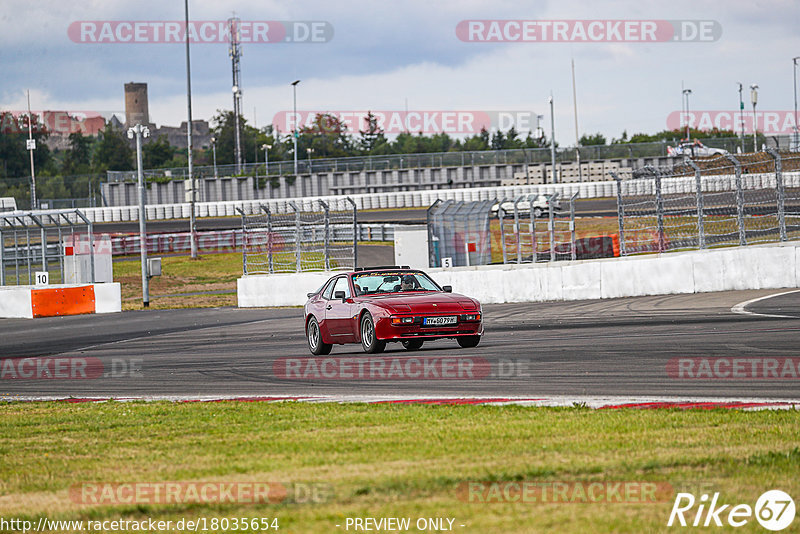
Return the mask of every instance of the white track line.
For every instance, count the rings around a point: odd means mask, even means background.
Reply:
[[[793,316],[771,314],[766,314],[748,311],[745,308],[750,305],[760,301],[785,295],[800,292],[800,289],[798,289],[765,296],[753,299],[737,304],[731,308],[732,313],[766,317],[779,318],[797,318]]]

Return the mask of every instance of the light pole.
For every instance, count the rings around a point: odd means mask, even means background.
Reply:
[[[241,92],[238,86],[234,85],[232,88],[234,99],[234,124],[235,132],[234,130],[235,138],[235,162],[237,175],[241,175],[242,171],[242,151],[241,146],[240,123],[239,117],[241,102]]]
[[[688,142],[690,139],[690,129],[689,106],[689,95],[693,93],[691,89],[682,89],[682,93],[685,100],[686,118],[686,138]]]
[[[312,165],[311,154],[313,151],[313,149],[311,148],[306,148],[309,166],[309,174],[313,173],[312,172]]]
[[[548,100],[550,106],[551,118],[551,162],[553,177],[553,183],[558,183],[558,179],[556,169],[555,143],[554,124],[554,106],[552,92]]]
[[[793,64],[794,100],[794,123],[795,135],[794,150],[800,150],[800,126],[798,126],[798,110],[797,87],[797,72],[798,60],[800,60],[800,56],[792,58]]]
[[[745,139],[744,126],[745,122],[744,117],[743,89],[743,85],[741,82],[737,82],[738,86],[739,98],[740,119],[741,137],[741,152],[744,153],[745,149]]]
[[[760,87],[756,84],[750,84],[751,94],[751,99],[753,110],[753,117],[754,121],[753,130],[753,142],[754,152],[758,152],[757,145],[757,117],[756,113],[757,97],[757,89]]]
[[[212,151],[213,158],[214,176],[215,179],[218,179],[218,173],[216,157],[216,141],[217,141],[216,137],[211,137]]]
[[[37,209],[35,172],[34,169],[34,151],[36,147],[36,143],[32,136],[32,121],[33,117],[31,112],[30,101],[30,94],[28,90],[27,94],[28,108],[28,123],[29,137],[26,143],[26,147],[29,152],[30,156],[31,182],[31,209],[33,210]]]
[[[268,154],[268,150],[272,148],[272,145],[268,144],[263,144],[262,147],[264,151],[265,155],[265,173],[268,177],[269,173],[269,171],[268,164],[269,166]]]
[[[295,81],[291,83],[293,90],[293,135],[294,157],[294,175],[297,176],[298,172],[297,147],[298,136],[297,123],[296,98],[296,86],[300,83],[300,79]]]
[[[128,129],[127,134],[129,139],[136,138],[137,166],[137,174],[139,197],[139,238],[141,263],[142,283],[143,307],[149,307],[149,281],[147,263],[147,242],[146,223],[145,200],[145,191],[142,168],[142,138],[148,138],[150,133],[148,128],[138,124],[133,127]]]
[[[193,154],[192,119],[191,81],[190,58],[189,17],[188,0],[185,0],[185,38],[186,60],[187,98],[187,162],[189,178],[191,187],[190,194],[190,253],[192,259],[197,259],[198,255],[197,248],[196,223],[195,212],[196,214],[196,182],[193,172]]]

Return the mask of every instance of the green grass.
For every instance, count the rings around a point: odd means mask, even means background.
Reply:
[[[673,494],[655,503],[591,503],[579,504],[505,503],[487,504],[468,502],[458,490],[465,481],[501,481],[569,482],[614,481],[666,483],[676,491],[719,491],[724,502],[753,504],[762,491],[777,488],[795,496],[800,494],[800,415],[795,411],[595,411],[582,408],[546,409],[487,406],[358,405],[284,403],[108,403],[99,404],[15,403],[0,406],[0,516],[36,519],[44,514],[53,519],[248,517],[277,517],[286,532],[331,532],[348,517],[455,517],[460,532],[590,532],[665,532]],[[310,484],[328,489],[317,503],[292,498],[276,504],[207,503],[175,505],[133,504],[84,505],[69,498],[71,486],[92,482],[119,483],[166,481],[269,482]]]

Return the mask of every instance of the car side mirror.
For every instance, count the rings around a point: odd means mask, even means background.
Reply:
[[[445,293],[452,293],[452,286],[446,285],[442,287],[442,288]]]
[[[310,298],[316,295],[316,293],[310,292],[312,293],[307,293],[307,297]]]
[[[343,291],[336,291],[334,294],[334,299],[345,301],[345,292]]]

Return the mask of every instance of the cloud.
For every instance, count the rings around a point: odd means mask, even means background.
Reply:
[[[326,44],[248,44],[243,46],[242,79],[245,112],[252,124],[254,107],[259,125],[265,124],[276,112],[291,108],[290,81],[302,78],[297,100],[303,109],[341,110],[385,109],[425,109],[529,110],[549,116],[546,100],[552,89],[555,98],[556,134],[562,145],[575,142],[570,61],[575,59],[580,133],[600,131],[608,137],[618,137],[622,130],[652,132],[665,128],[667,114],[681,108],[680,82],[693,89],[693,109],[726,109],[739,102],[735,82],[760,83],[763,108],[789,109],[792,105],[791,50],[800,50],[795,24],[800,17],[800,5],[794,0],[777,0],[767,3],[730,1],[721,10],[718,4],[681,0],[666,2],[652,0],[535,2],[468,0],[385,2],[311,0],[287,3],[270,0],[240,0],[235,7],[242,20],[326,21],[334,27],[334,38]],[[0,108],[18,108],[25,90],[31,88],[34,108],[122,110],[124,82],[148,82],[151,118],[160,124],[177,125],[186,117],[184,47],[179,44],[78,44],[66,35],[70,23],[82,20],[182,20],[184,3],[146,0],[135,3],[6,0],[0,20],[0,51],[4,73],[0,83]],[[455,28],[461,20],[484,19],[552,20],[575,19],[716,20],[722,26],[722,38],[710,43],[464,43],[457,38]],[[209,119],[218,108],[231,109],[231,66],[226,44],[194,44],[191,49],[194,116]],[[224,20],[232,15],[230,5],[210,0],[189,0],[192,20]]]

